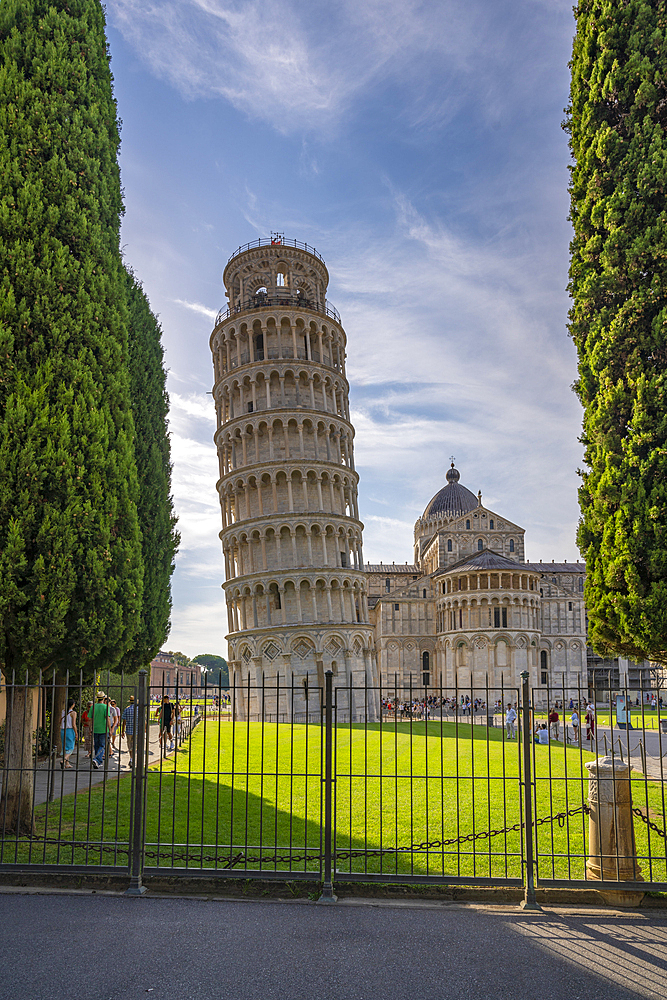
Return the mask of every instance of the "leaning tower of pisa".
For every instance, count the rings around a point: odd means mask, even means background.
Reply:
[[[221,537],[225,561],[230,680],[234,687],[237,718],[296,722],[318,718],[325,670],[333,670],[339,718],[358,720],[377,716],[377,673],[363,571],[362,527],[359,517],[345,361],[346,336],[336,310],[326,301],[328,274],[324,261],[311,246],[278,238],[258,240],[235,251],[222,274],[229,305],[219,313],[211,339],[215,378],[213,394],[217,413],[216,441],[220,473],[218,488],[222,513]]]

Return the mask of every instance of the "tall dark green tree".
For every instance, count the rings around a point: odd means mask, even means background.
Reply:
[[[577,26],[572,62],[571,102],[567,123],[574,162],[571,177],[571,218],[575,232],[571,248],[570,289],[573,301],[569,328],[579,353],[579,375],[576,388],[584,408],[583,433],[586,467],[580,492],[581,518],[578,541],[587,563],[586,601],[590,620],[590,640],[596,651],[665,661],[667,657],[667,143],[667,13],[665,0],[581,0],[575,10]]]
[[[142,540],[142,556],[144,568],[142,605],[140,622],[131,647],[123,661],[123,667],[131,672],[147,666],[165,641],[170,629],[171,596],[170,581],[179,540],[171,497],[171,469],[169,440],[167,424],[168,400],[160,326],[136,277],[128,271],[126,280],[129,314],[129,355],[130,387],[135,430],[134,447],[139,487],[137,507]]]
[[[1,0],[0,15],[0,661],[6,678],[35,681],[41,672],[55,668],[96,669],[116,665],[130,647],[140,624],[143,574],[128,355],[126,278],[118,248],[122,205],[118,164],[119,131],[106,43],[104,15],[99,0]],[[18,830],[31,828],[31,771],[10,770],[29,763],[31,711],[19,687],[9,697],[7,728],[8,779],[2,786],[0,829]]]

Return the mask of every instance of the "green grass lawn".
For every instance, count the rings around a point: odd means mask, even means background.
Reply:
[[[335,771],[336,867],[339,873],[512,878],[521,879],[521,835],[519,830],[460,844],[427,846],[427,842],[444,841],[479,832],[501,830],[521,822],[521,788],[519,782],[519,745],[504,741],[502,731],[483,727],[460,723],[392,723],[381,725],[339,725],[335,733]],[[147,866],[186,867],[287,870],[290,866],[318,874],[322,826],[322,752],[320,727],[207,721],[196,729],[189,745],[150,767],[146,785]],[[70,847],[34,844],[32,861],[123,865],[127,855],[77,845],[83,840],[107,843],[128,840],[131,784],[127,776],[37,810],[37,829],[44,836],[74,841]],[[588,773],[583,766],[593,755],[576,747],[534,746],[536,818],[579,807],[587,793]],[[560,823],[542,824],[537,831],[539,871],[543,878],[581,878],[584,874],[588,821],[581,813]],[[636,778],[635,800],[664,829],[664,813],[660,786]],[[665,841],[651,833],[652,880],[665,879]],[[638,855],[648,855],[648,827],[636,820]],[[19,859],[27,860],[27,845],[18,846]],[[648,861],[641,862],[645,877],[649,878]],[[410,852],[395,849],[423,844]]]

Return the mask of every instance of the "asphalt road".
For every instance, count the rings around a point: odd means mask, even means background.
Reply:
[[[378,904],[340,903],[328,906],[305,903],[154,898],[132,899],[108,895],[43,895],[0,892],[0,1000],[136,1000],[415,1000],[599,1000],[667,997],[667,911],[553,910],[531,915],[512,906]]]

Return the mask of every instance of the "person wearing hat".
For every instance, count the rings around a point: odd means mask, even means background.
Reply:
[[[125,737],[127,741],[127,747],[130,758],[131,766],[134,767],[134,751],[135,745],[134,741],[137,710],[134,695],[130,695],[128,704],[122,714],[121,721],[121,738]]]
[[[93,733],[94,755],[92,762],[93,769],[97,769],[104,765],[105,756],[107,747],[107,737],[109,730],[109,716],[108,707],[105,703],[105,696],[102,691],[97,693],[97,700],[93,712]]]

